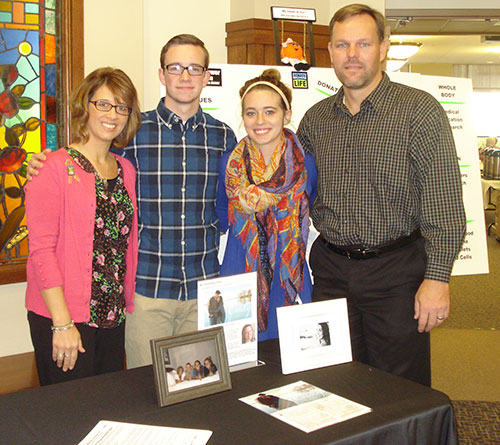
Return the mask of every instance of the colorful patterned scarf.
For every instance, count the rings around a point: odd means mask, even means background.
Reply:
[[[230,225],[233,225],[234,233],[241,241],[246,253],[245,272],[257,271],[258,307],[258,323],[260,332],[267,330],[270,289],[274,274],[275,259],[278,254],[281,258],[279,273],[280,282],[285,294],[285,305],[295,304],[302,288],[306,248],[309,229],[309,198],[306,191],[307,174],[304,163],[304,152],[294,133],[285,128],[282,137],[272,156],[270,163],[266,166],[263,157],[258,148],[254,147],[247,135],[231,153],[226,170],[225,186],[229,201],[228,216]]]

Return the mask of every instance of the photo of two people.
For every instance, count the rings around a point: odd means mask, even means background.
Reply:
[[[237,286],[227,286],[223,288],[217,288],[200,292],[198,298],[200,302],[202,310],[202,317],[203,327],[209,327],[232,322],[248,319],[252,316],[252,289],[242,289]]]
[[[208,305],[208,314],[210,322],[210,325],[215,325],[225,323],[226,315],[224,307],[224,303],[223,298],[220,291],[216,290],[214,294],[210,299]]]

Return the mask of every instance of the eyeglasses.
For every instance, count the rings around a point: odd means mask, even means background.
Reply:
[[[167,72],[168,74],[181,76],[186,69],[190,76],[201,76],[206,70],[206,68],[202,66],[197,64],[193,64],[188,66],[183,66],[178,63],[173,63],[163,67]]]
[[[97,101],[88,101],[93,104],[97,110],[103,112],[107,112],[111,110],[113,108],[115,108],[117,114],[123,115],[124,116],[128,116],[132,113],[132,109],[126,105],[120,105],[122,104],[115,105],[111,104],[111,103],[100,100],[95,100]]]

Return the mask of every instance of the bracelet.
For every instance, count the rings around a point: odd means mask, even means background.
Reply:
[[[75,324],[75,322],[71,319],[69,322],[63,325],[59,326],[51,326],[51,329],[53,333],[64,331],[71,329]]]

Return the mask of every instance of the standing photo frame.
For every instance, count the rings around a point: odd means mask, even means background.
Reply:
[[[218,325],[222,326],[225,334],[228,362],[231,370],[239,369],[256,365],[258,359],[257,336],[257,272],[249,272],[241,274],[219,277],[198,281],[198,329],[203,330]]]
[[[161,407],[201,397],[231,389],[231,383],[223,327],[218,327],[210,329],[150,340],[155,382],[159,406]]]
[[[337,299],[299,305],[294,305],[277,308],[277,312],[282,370],[283,374],[288,374],[352,361],[352,355],[346,298]]]

